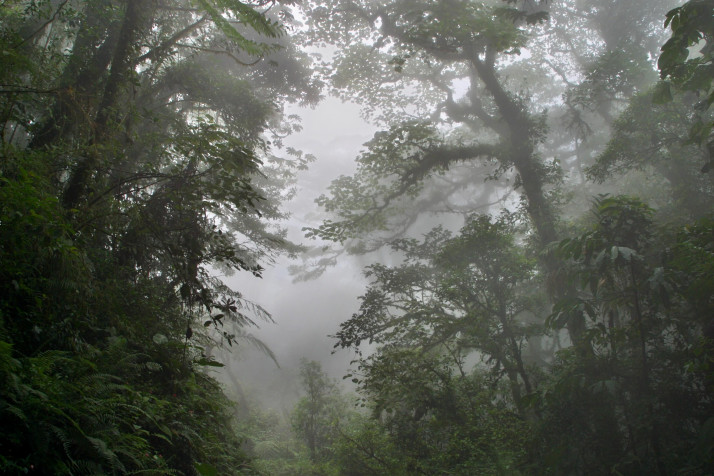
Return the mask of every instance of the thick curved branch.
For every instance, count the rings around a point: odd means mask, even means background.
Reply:
[[[477,145],[433,149],[426,151],[418,162],[417,166],[408,171],[401,179],[402,183],[401,194],[410,186],[415,184],[426,176],[427,174],[436,169],[446,169],[453,163],[483,157],[494,157],[498,154],[497,146],[490,144],[475,144]]]
[[[381,203],[376,202],[378,197],[371,197],[374,204],[360,213],[343,221],[324,223],[316,229],[310,228],[303,229],[310,232],[310,236],[339,236],[338,241],[342,241],[347,238],[346,231],[354,227],[387,209],[393,201],[405,195],[409,188],[417,184],[432,171],[439,169],[447,169],[452,163],[479,158],[489,158],[496,157],[499,151],[497,146],[490,144],[477,144],[469,146],[433,148],[421,153],[416,165],[397,178],[399,183],[395,190],[381,198]]]
[[[493,48],[489,47],[486,56],[486,60],[481,60],[477,51],[470,51],[470,61],[478,75],[479,78],[493,98],[504,120],[510,123],[512,129],[519,129],[527,136],[529,126],[527,117],[521,105],[516,102],[504,88],[497,76],[493,62],[489,59],[493,53]]]
[[[382,205],[376,205],[365,211],[358,219],[365,219],[373,213],[383,211],[390,205],[392,201],[404,195],[408,189],[418,183],[431,172],[437,169],[446,169],[453,163],[466,160],[470,160],[482,157],[495,157],[498,151],[496,146],[489,144],[477,144],[477,145],[457,147],[453,148],[438,148],[427,150],[418,161],[417,165],[411,169],[407,170],[405,174],[399,177],[400,185],[397,189],[385,197]]]
[[[137,64],[147,60],[155,60],[159,55],[168,51],[171,47],[176,46],[178,42],[186,37],[205,23],[209,18],[208,14],[200,18],[200,19],[177,32],[158,46],[139,57],[136,61]]]

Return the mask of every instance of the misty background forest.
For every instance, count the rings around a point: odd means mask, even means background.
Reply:
[[[0,0],[0,474],[63,475],[711,475],[714,469],[714,0]]]

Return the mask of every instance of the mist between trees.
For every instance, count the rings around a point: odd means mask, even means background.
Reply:
[[[5,0],[0,3],[0,468],[2,474],[355,475],[706,475],[714,473],[714,209],[713,61],[714,0],[621,0],[322,0]]]

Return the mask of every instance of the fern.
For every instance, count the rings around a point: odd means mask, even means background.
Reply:
[[[232,41],[248,54],[254,56],[261,56],[275,48],[268,45],[251,40],[238,31],[230,20],[226,19],[223,15],[224,10],[230,12],[238,21],[247,25],[259,33],[271,38],[275,38],[281,35],[282,31],[278,24],[271,21],[251,8],[240,2],[233,0],[221,0],[217,1],[201,0],[194,0],[196,5],[209,14],[216,26]]]

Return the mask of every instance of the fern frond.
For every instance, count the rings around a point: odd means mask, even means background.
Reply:
[[[275,355],[268,345],[261,340],[250,333],[244,333],[239,336],[242,339],[247,341],[253,345],[257,349],[261,352],[268,356],[275,364],[279,369],[280,366]]]
[[[64,430],[60,428],[55,425],[51,425],[50,430],[57,438],[61,444],[66,455],[69,460],[72,461],[71,446],[71,442],[68,436]]]
[[[105,441],[99,438],[91,437],[87,437],[87,440],[92,446],[101,458],[105,460],[111,467],[113,472],[125,472],[125,467],[118,458],[115,452],[110,449]]]
[[[20,420],[27,423],[27,417],[21,408],[14,405],[6,405],[3,409],[0,405],[0,413],[5,412],[15,416]]]

